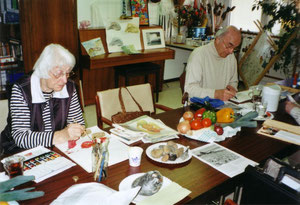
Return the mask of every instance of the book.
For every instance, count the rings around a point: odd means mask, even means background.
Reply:
[[[90,57],[94,57],[105,53],[105,51],[100,37],[93,39],[83,42],[82,43],[83,46]]]
[[[42,146],[38,146],[38,147],[33,148],[20,153],[16,154],[17,155],[23,156],[25,158],[23,164],[24,166],[23,171],[24,169],[23,175],[27,175],[27,176],[31,175],[35,176],[35,180],[33,180],[37,183],[42,181],[48,178],[64,171],[76,165],[75,163],[57,153],[46,148]],[[3,163],[5,160],[4,158],[1,162]]]

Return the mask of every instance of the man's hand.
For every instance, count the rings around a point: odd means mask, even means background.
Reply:
[[[75,140],[79,137],[81,136],[85,129],[84,126],[80,125],[81,124],[73,123],[75,124],[70,124],[66,127],[63,129],[59,131],[56,131],[54,134],[53,140],[53,144],[60,144],[65,142],[69,140]]]
[[[223,89],[215,90],[215,95],[213,96],[217,99],[224,100],[222,101],[227,101],[233,97],[235,96],[237,91],[236,92],[235,88],[230,85],[228,85],[227,84],[226,89]]]
[[[291,111],[294,107],[300,107],[300,106],[298,106],[294,103],[289,101],[287,101],[285,107],[286,112],[287,112],[289,115]]]

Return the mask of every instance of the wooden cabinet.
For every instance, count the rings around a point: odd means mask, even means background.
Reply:
[[[168,48],[164,48],[152,49],[146,50],[142,49],[141,54],[129,55],[123,52],[109,53],[107,48],[105,30],[104,28],[95,28],[93,29],[80,29],[79,32],[80,41],[83,42],[97,37],[101,37],[103,44],[106,53],[101,55],[90,58],[85,50],[81,44],[80,53],[80,62],[81,76],[83,87],[83,93],[85,106],[86,105],[95,103],[95,96],[97,91],[100,91],[113,88],[115,87],[114,82],[115,82],[114,75],[114,66],[124,65],[131,64],[147,62],[152,62],[160,65],[160,77],[159,88],[161,91],[163,80],[165,59],[174,59],[175,54],[174,50]],[[129,83],[130,85],[144,83],[144,78],[140,76],[130,78]],[[154,88],[155,82],[155,78],[154,74],[150,74],[149,78],[149,82]],[[121,78],[119,85],[124,87],[125,83],[125,79]]]
[[[60,44],[69,50],[76,58],[78,63],[78,40],[77,17],[77,4],[76,0],[19,0],[20,17],[21,33],[23,49],[23,55],[25,71],[27,72],[31,71],[35,62],[44,48],[46,46],[51,43],[55,43]]]

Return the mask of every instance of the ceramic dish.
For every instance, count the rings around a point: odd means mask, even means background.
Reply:
[[[253,119],[253,120],[260,121],[264,121],[268,119],[272,120],[274,117],[275,116],[271,113],[270,112],[270,116],[265,117],[263,116],[259,116]]]
[[[132,188],[131,186],[134,180],[139,177],[147,173],[138,173],[129,176],[123,179],[119,185],[119,191],[127,190]],[[162,186],[158,192],[157,193],[161,191],[164,188],[170,184],[171,184],[171,180],[166,177],[163,176],[163,182]],[[150,196],[137,195],[132,202],[135,203],[137,203]]]
[[[186,162],[191,159],[192,155],[190,150],[188,150],[188,157],[185,159],[184,160],[180,158],[180,157],[173,161],[167,160],[169,161],[165,161],[165,162],[160,159],[163,157],[157,158],[155,158],[151,156],[151,152],[154,148],[155,149],[159,148],[160,145],[164,145],[168,144],[165,142],[161,142],[163,143],[157,143],[150,146],[146,149],[146,155],[151,159],[154,161],[165,164],[178,164]],[[185,146],[178,144],[177,144],[179,149],[180,148],[183,147],[184,149],[185,152],[187,148]]]

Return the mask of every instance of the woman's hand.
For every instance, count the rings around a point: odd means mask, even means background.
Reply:
[[[54,146],[56,144],[60,144],[65,142],[69,140],[75,140],[81,136],[85,129],[85,127],[79,124],[75,123],[74,124],[70,124],[62,130],[58,131],[57,130],[54,134],[53,141]]]

